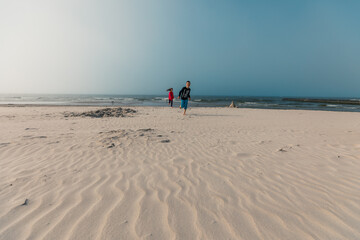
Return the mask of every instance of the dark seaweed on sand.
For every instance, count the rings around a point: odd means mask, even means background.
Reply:
[[[89,117],[94,118],[113,117],[127,117],[137,112],[136,110],[128,108],[116,107],[118,108],[107,108],[91,111],[79,113],[73,112],[68,112],[63,115],[66,117]]]

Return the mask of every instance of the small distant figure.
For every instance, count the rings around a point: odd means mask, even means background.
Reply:
[[[169,89],[166,90],[170,92],[169,93],[168,97],[169,101],[168,105],[172,106],[170,107],[173,108],[173,98],[174,100],[173,88],[169,88]]]
[[[181,98],[181,102],[180,109],[183,108],[184,110],[183,116],[184,115],[186,115],[186,112],[188,104],[188,100],[191,100],[190,91],[191,91],[190,86],[191,85],[190,81],[187,81],[186,84],[186,86],[182,88],[179,94],[178,98]]]

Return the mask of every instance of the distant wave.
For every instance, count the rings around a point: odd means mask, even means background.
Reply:
[[[158,100],[165,101],[169,99],[165,97],[156,97],[152,99],[158,101],[160,101]]]
[[[37,95],[33,94],[15,95],[7,94],[0,94],[0,104],[34,104],[57,105],[112,106],[120,106],[124,105],[133,106],[168,106],[167,101],[168,99],[167,94],[161,95],[61,95],[41,94]],[[315,110],[341,111],[360,112],[360,106],[353,106],[324,103],[300,102],[286,101],[279,97],[249,97],[227,96],[223,97],[219,96],[202,96],[197,99],[195,95],[189,104],[193,107],[228,107],[232,101],[240,108],[274,109],[292,109]],[[176,98],[174,102],[178,106],[180,101]],[[355,98],[347,100],[360,101],[360,99],[353,99]]]
[[[250,105],[255,104],[259,104],[256,102],[244,102],[244,104],[249,104]]]

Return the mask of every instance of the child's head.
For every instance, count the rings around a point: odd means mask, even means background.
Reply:
[[[189,88],[191,83],[189,82],[191,81],[187,81],[186,83],[186,87]]]
[[[173,90],[173,88],[170,88],[166,90],[172,92]]]

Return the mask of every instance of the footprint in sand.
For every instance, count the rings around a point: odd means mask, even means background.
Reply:
[[[0,143],[0,147],[5,147],[11,143]]]
[[[241,152],[239,153],[234,153],[235,156],[239,158],[248,158],[256,156],[255,155],[248,153]]]
[[[235,158],[236,159],[245,159],[254,158],[255,156],[254,154],[243,152],[234,152],[233,155]]]
[[[173,163],[177,163],[181,164],[186,162],[186,159],[182,158],[178,157],[180,158],[177,158],[173,159]]]
[[[35,138],[43,139],[48,137],[46,136],[35,136],[30,139],[37,139]]]
[[[47,136],[38,136],[26,135],[22,137],[32,139],[41,138],[39,139],[47,138]]]

